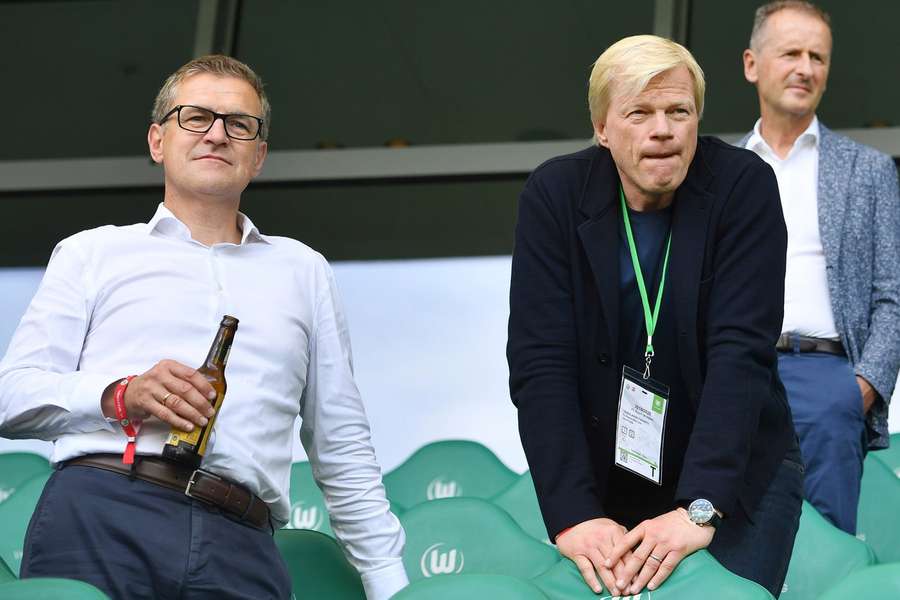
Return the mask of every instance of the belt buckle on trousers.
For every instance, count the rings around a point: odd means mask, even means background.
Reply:
[[[205,476],[213,478],[223,482],[223,479],[217,475],[213,473],[207,471],[203,471],[199,468],[192,471],[184,490],[184,494],[190,498],[195,499],[202,500],[202,499],[194,497],[191,491],[194,484],[196,483],[195,479],[198,474],[199,473]]]

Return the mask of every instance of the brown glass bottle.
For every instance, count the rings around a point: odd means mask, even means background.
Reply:
[[[204,364],[197,369],[210,383],[217,393],[216,399],[212,403],[216,412],[203,427],[196,427],[190,432],[172,428],[163,448],[162,457],[196,468],[200,466],[216,418],[220,410],[226,391],[225,369],[232,344],[239,322],[237,318],[225,315],[221,322]]]

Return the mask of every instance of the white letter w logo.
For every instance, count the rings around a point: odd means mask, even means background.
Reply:
[[[462,495],[462,488],[457,482],[450,480],[445,483],[440,477],[431,481],[428,485],[426,495],[428,500],[432,500],[460,496]]]
[[[464,556],[462,552],[455,549],[451,549],[447,552],[440,552],[439,548],[445,544],[437,543],[426,549],[420,560],[420,566],[423,576],[427,578],[434,575],[449,574],[458,574],[463,570],[464,562]],[[459,562],[457,566],[457,558],[459,558]]]

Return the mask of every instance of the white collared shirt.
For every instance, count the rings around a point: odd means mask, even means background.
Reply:
[[[755,152],[775,170],[788,234],[783,332],[835,340],[839,339],[834,319],[828,286],[825,257],[819,229],[818,198],[819,122],[815,116],[810,125],[795,141],[787,156],[781,160],[760,134],[760,119],[755,124],[753,132],[745,147]]]
[[[400,559],[405,539],[399,520],[389,511],[363,405],[353,378],[349,334],[331,268],[320,254],[293,239],[261,235],[249,218],[240,214],[242,237],[240,244],[221,243],[208,247],[192,239],[189,229],[161,204],[150,223],[122,227],[106,226],[73,235],[56,246],[40,286],[0,363],[0,436],[55,440],[51,461],[58,462],[89,453],[123,453],[127,441],[119,425],[104,418],[99,401],[106,385],[126,375],[143,373],[164,358],[195,367],[201,366],[224,314],[240,319],[226,369],[227,391],[203,464],[204,468],[243,484],[266,501],[279,525],[289,521],[293,423],[298,414],[302,417],[300,436],[323,492],[335,532],[354,566],[361,572],[369,598],[387,598],[408,582]],[[156,419],[145,421],[137,440],[137,454],[159,455],[170,427]]]

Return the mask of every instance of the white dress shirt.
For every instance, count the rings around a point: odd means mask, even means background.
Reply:
[[[240,319],[226,370],[228,388],[202,466],[248,487],[268,504],[279,526],[290,519],[289,489],[293,423],[298,414],[303,418],[299,436],[324,494],[333,529],[352,564],[360,571],[369,598],[387,598],[408,582],[400,556],[406,539],[397,518],[389,511],[363,405],[353,378],[349,334],[331,268],[320,254],[293,239],[261,235],[248,217],[241,215],[242,242],[221,243],[208,247],[192,239],[188,228],[161,204],[150,223],[122,227],[106,226],[73,235],[56,246],[39,288],[14,335],[0,367],[0,436],[55,440],[52,463],[91,453],[122,453],[127,440],[118,424],[102,415],[100,400],[104,388],[119,377],[145,372],[162,359],[172,359],[196,368],[202,364],[224,314]],[[137,439],[137,454],[159,455],[170,427],[157,419],[146,420]]]
[[[781,160],[760,134],[760,119],[756,122],[753,132],[745,147],[755,152],[774,169],[777,179],[788,236],[786,267],[784,316],[782,332],[835,340],[839,338],[834,319],[828,286],[825,257],[819,229],[818,206],[818,159],[819,123],[815,116],[810,125],[795,141],[787,156]]]

